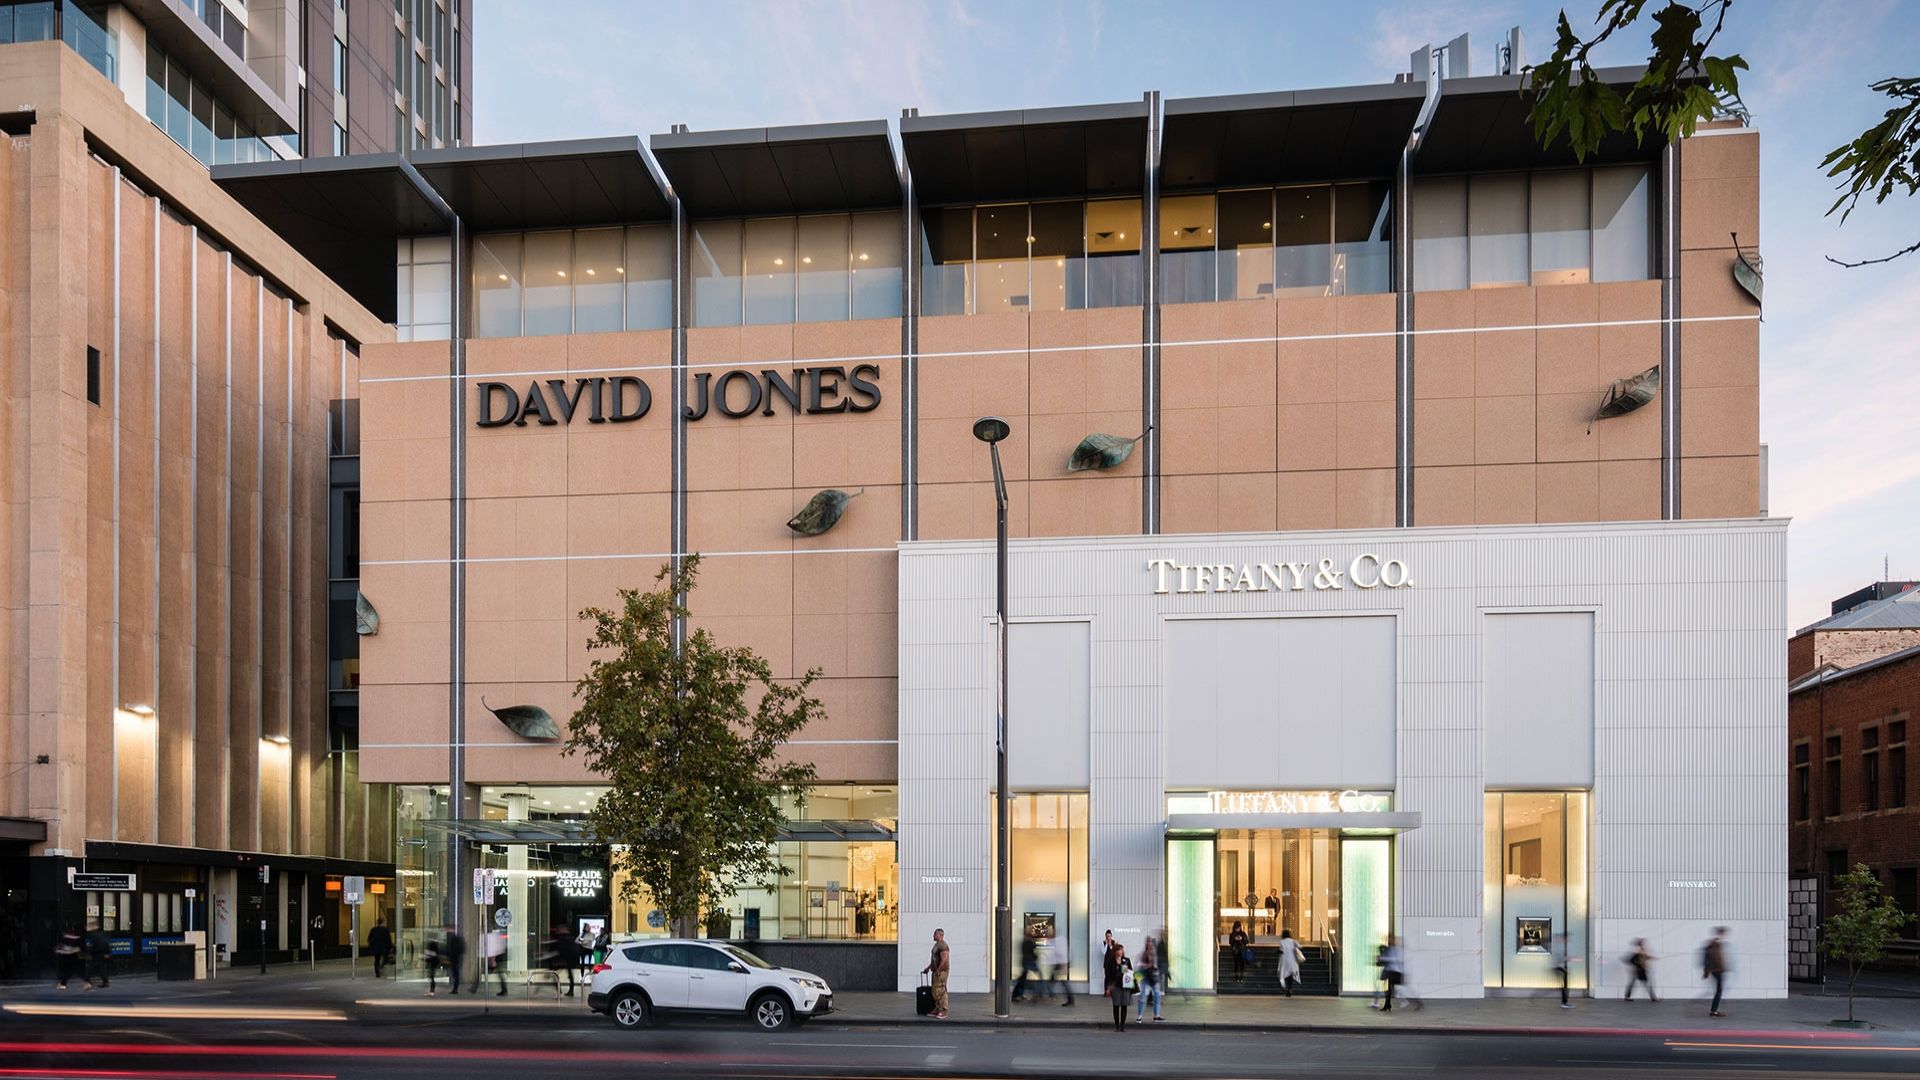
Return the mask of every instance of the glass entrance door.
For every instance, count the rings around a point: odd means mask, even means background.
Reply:
[[[1304,946],[1338,947],[1340,934],[1341,851],[1338,832],[1324,829],[1288,830],[1222,830],[1217,837],[1215,931],[1225,945],[1237,923],[1254,945],[1271,945],[1286,930]]]

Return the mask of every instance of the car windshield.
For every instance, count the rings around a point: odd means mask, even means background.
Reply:
[[[750,967],[769,970],[777,968],[777,965],[773,965],[754,955],[742,949],[730,945],[722,947],[722,952]]]

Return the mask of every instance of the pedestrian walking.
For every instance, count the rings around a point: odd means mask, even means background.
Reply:
[[[1134,967],[1134,979],[1137,996],[1135,1020],[1144,1020],[1147,1006],[1151,999],[1154,1022],[1163,1022],[1162,1007],[1163,989],[1161,985],[1161,974],[1158,964],[1157,944],[1154,937],[1150,936],[1145,939],[1142,947],[1139,964]]]
[[[424,945],[422,955],[429,981],[428,996],[437,995],[437,979],[443,960],[442,944],[438,939],[429,938]],[[453,986],[457,993],[457,975]]]
[[[1293,994],[1292,986],[1298,982],[1301,968],[1302,952],[1298,943],[1291,934],[1290,929],[1283,929],[1280,934],[1279,947],[1278,972],[1281,985],[1287,997],[1291,998]]]
[[[1020,942],[1020,972],[1012,987],[1012,1000],[1018,1002],[1027,999],[1030,978],[1036,981],[1040,980],[1039,961],[1039,941],[1035,930],[1029,926]]]
[[[375,978],[382,978],[385,966],[390,963],[393,945],[391,932],[381,918],[369,932],[367,946],[369,952],[373,958]]]
[[[1570,1001],[1570,969],[1572,961],[1568,933],[1563,932],[1555,936],[1552,955],[1555,963],[1553,970],[1560,980],[1560,1007],[1564,1010],[1569,1010],[1573,1007]]]
[[[1405,982],[1404,956],[1397,938],[1390,935],[1380,950],[1378,961],[1384,985],[1384,998],[1381,1011],[1390,1012],[1393,1008],[1396,990]]]
[[[1723,995],[1725,978],[1731,969],[1726,957],[1725,942],[1728,931],[1726,927],[1715,927],[1714,935],[1701,949],[1702,978],[1712,978],[1714,987],[1709,1016],[1716,1017],[1725,1016],[1720,1008]]]
[[[576,973],[579,966],[580,945],[578,940],[572,932],[563,925],[555,929],[553,937],[554,962],[556,969],[565,969],[568,985],[566,996],[574,996],[576,987]]]
[[[462,980],[462,973],[468,945],[461,934],[452,926],[446,926],[442,951],[449,974],[450,993],[455,995],[459,993]]]
[[[931,980],[934,1010],[932,1016],[936,1019],[946,1019],[948,1015],[948,997],[947,990],[950,965],[950,950],[945,939],[944,930],[938,928],[934,931],[929,963],[920,973],[929,975]]]
[[[1103,964],[1105,992],[1111,1003],[1114,1019],[1114,1030],[1122,1033],[1125,1029],[1129,999],[1134,987],[1134,972],[1123,946],[1116,941],[1106,952]]]
[[[1632,1001],[1635,984],[1644,984],[1649,1001],[1658,1002],[1650,981],[1650,965],[1656,958],[1649,952],[1645,938],[1635,938],[1634,949],[1624,957],[1624,961],[1630,968],[1630,977],[1624,1000]]]
[[[504,955],[507,949],[507,935],[505,931],[496,931],[483,934],[481,945],[483,951],[480,961],[476,964],[470,992],[477,994],[487,975],[491,972],[498,980],[497,996],[505,996],[507,992],[504,970]]]
[[[97,978],[99,987],[104,988],[110,986],[110,972],[112,941],[106,931],[96,922],[86,936],[87,971],[88,989],[92,988],[93,980]]]
[[[1070,951],[1065,938],[1057,934],[1050,943],[1048,959],[1053,980],[1062,990],[1064,999],[1061,1007],[1071,1007],[1074,1003]]]
[[[1248,936],[1239,921],[1234,921],[1228,939],[1229,950],[1232,958],[1234,979],[1239,980],[1244,978],[1248,958],[1251,953]]]
[[[71,978],[79,976],[86,990],[94,989],[90,980],[86,977],[84,966],[84,940],[77,930],[69,929],[57,936],[54,950],[56,962],[57,988],[65,990]]]

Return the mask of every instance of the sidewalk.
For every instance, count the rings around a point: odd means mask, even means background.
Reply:
[[[1708,1018],[1705,996],[1633,1002],[1576,998],[1573,1010],[1562,1010],[1554,997],[1432,1001],[1419,1010],[1374,1011],[1366,998],[1282,998],[1175,994],[1165,1007],[1162,1027],[1309,1032],[1541,1034],[1650,1034],[1785,1035],[1843,1040],[1869,1037],[1865,1031],[1835,1027],[1827,1022],[1845,1016],[1845,995],[1808,988],[1785,999],[1727,1001],[1725,1019]],[[44,1006],[149,1010],[148,1015],[218,1015],[260,1013],[259,1018],[390,1022],[451,1021],[483,1017],[498,1021],[604,1023],[586,1008],[584,983],[571,999],[509,975],[507,996],[497,996],[497,981],[489,979],[478,994],[451,995],[443,981],[436,996],[427,996],[424,979],[372,979],[370,965],[362,962],[357,979],[350,978],[347,962],[328,962],[311,969],[303,965],[277,966],[263,976],[255,969],[221,971],[216,980],[160,983],[150,975],[126,977],[99,991],[55,990],[50,983],[0,985],[0,1014],[12,1016]],[[912,1025],[1049,1027],[1111,1025],[1111,1010],[1102,996],[1078,997],[1072,1009],[1054,1002],[1016,1003],[1007,1020],[992,1016],[990,995],[953,994],[948,1021],[916,1017],[911,993],[845,992],[836,995],[836,1012],[819,1023],[830,1025]],[[1855,1013],[1882,1034],[1920,1037],[1920,999],[1909,997],[1859,998]]]

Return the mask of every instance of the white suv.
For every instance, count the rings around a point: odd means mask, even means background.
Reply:
[[[826,981],[810,973],[781,968],[735,946],[719,942],[675,939],[615,945],[595,968],[586,1003],[592,1011],[606,1013],[620,1028],[633,1029],[648,1025],[654,1013],[679,1011],[745,1015],[763,1030],[777,1031],[832,1010],[832,993]]]

